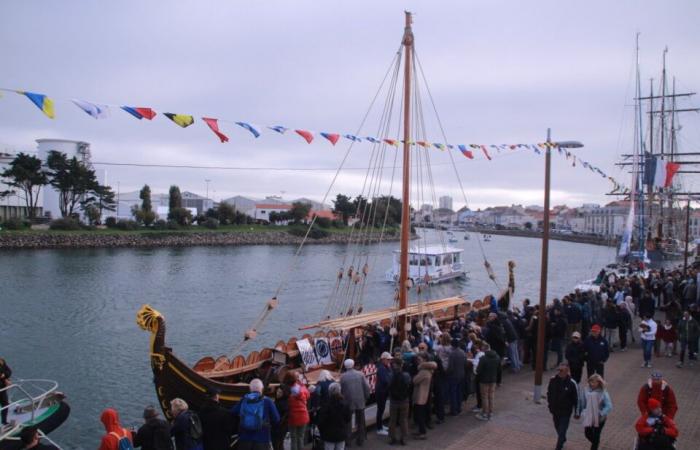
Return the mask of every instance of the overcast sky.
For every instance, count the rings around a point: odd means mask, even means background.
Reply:
[[[660,1],[403,1],[123,1],[117,2],[4,0],[0,5],[0,87],[45,93],[56,99],[56,120],[46,118],[24,98],[8,92],[0,100],[0,149],[33,150],[37,138],[79,139],[91,142],[94,162],[108,162],[250,167],[337,168],[349,141],[343,140],[335,148],[319,137],[311,146],[295,135],[278,136],[269,132],[257,139],[235,125],[221,124],[232,141],[222,145],[202,122],[182,130],[161,115],[149,123],[115,110],[109,119],[96,121],[63,99],[75,98],[97,102],[151,107],[155,110],[325,131],[352,132],[357,128],[402,38],[404,8],[413,11],[417,49],[450,143],[541,143],[549,126],[555,139],[577,139],[586,145],[575,153],[627,184],[629,177],[614,166],[619,154],[632,148],[634,33],[641,32],[641,64],[645,90],[651,77],[659,77],[662,49],[668,44],[668,69],[677,77],[679,89],[700,90],[699,33],[700,1]],[[289,172],[107,167],[108,183],[128,192],[147,182],[159,193],[172,184],[204,194],[207,179],[211,180],[210,193],[216,200],[237,194],[322,198],[334,172]],[[471,208],[513,203],[542,204],[543,157],[523,151],[472,161],[455,154]],[[554,156],[552,186],[555,203],[607,202],[610,184],[594,174]],[[458,207],[462,195],[446,154],[435,151],[433,160],[437,195],[452,195]],[[684,115],[682,150],[700,150],[700,116]],[[331,193],[359,194],[363,171],[342,173]],[[347,166],[366,167],[370,146],[356,146]],[[443,141],[433,119],[427,120],[429,141]],[[379,122],[372,114],[363,135],[372,134]]]

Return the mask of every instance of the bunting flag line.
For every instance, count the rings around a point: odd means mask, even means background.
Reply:
[[[459,146],[458,144],[458,148],[462,153],[463,155],[469,159],[474,159],[474,157],[473,152],[467,149],[465,145],[460,144]]]
[[[218,119],[202,117],[202,121],[204,121],[215,135],[220,139],[221,143],[229,142],[229,138],[220,131],[218,124]]]
[[[335,145],[338,141],[341,135],[334,133],[321,132],[320,135],[326,139],[331,142],[331,144],[335,146]]]
[[[260,134],[259,130],[257,128],[250,124],[245,122],[235,122],[236,124],[245,129],[249,131],[255,138],[259,138]]]
[[[87,114],[96,119],[101,119],[105,118],[109,116],[109,107],[105,105],[101,105],[75,99],[73,99],[72,102]]]
[[[416,141],[416,144],[424,148],[429,148],[430,146],[431,145],[427,142],[423,141]]]
[[[388,139],[383,139],[384,142],[391,146],[398,147],[399,145],[398,141],[393,139],[390,139],[386,138]]]
[[[492,158],[488,152],[486,145],[482,145],[480,146],[482,151],[488,160],[492,160]]]
[[[369,142],[377,144],[381,143],[381,141],[373,137],[368,137],[370,136],[366,137],[365,136],[365,140],[367,140]]]
[[[277,126],[268,126],[267,128],[276,132],[280,134],[285,134],[285,132],[289,129],[285,127],[280,125],[275,125]]]
[[[156,112],[150,108],[142,107],[137,107],[121,106],[121,109],[125,111],[140,120],[143,119],[152,120],[156,116]]]
[[[312,132],[305,130],[298,129],[294,130],[297,134],[306,140],[306,142],[310,144],[313,141],[314,137],[313,133],[310,133]]]
[[[26,96],[29,100],[33,103],[49,118],[54,119],[55,117],[53,100],[52,100],[45,95],[41,94],[23,91],[17,91],[18,94]]]
[[[438,149],[444,151],[445,149],[445,145],[441,143],[434,143],[433,146]]]
[[[342,136],[354,142],[360,142],[363,140],[357,136],[349,134],[344,134],[346,135]]]
[[[185,128],[193,124],[194,120],[193,116],[189,115],[170,113],[162,113],[176,124],[183,128]]]

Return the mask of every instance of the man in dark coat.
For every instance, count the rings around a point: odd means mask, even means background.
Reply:
[[[557,352],[557,365],[563,361],[564,354],[563,349],[563,344],[567,328],[567,322],[565,317],[563,316],[561,308],[555,307],[552,312],[547,324],[551,343],[551,350]]]
[[[587,372],[588,378],[596,372],[604,378],[604,365],[609,357],[609,348],[608,343],[601,335],[601,330],[600,326],[596,324],[591,328],[591,332],[584,342],[584,348],[586,356]]]
[[[134,436],[133,447],[140,447],[144,450],[172,450],[173,446],[170,436],[170,426],[168,422],[159,417],[159,413],[156,408],[152,406],[147,406],[144,411],[143,416],[145,423],[138,430]]]
[[[571,337],[571,340],[566,348],[565,354],[572,379],[578,384],[581,380],[583,368],[586,358],[584,346],[579,332],[574,332]]]
[[[566,436],[571,416],[578,403],[578,390],[576,382],[571,378],[568,364],[564,362],[558,365],[558,373],[550,379],[547,391],[548,408],[552,415],[554,424],[558,438],[556,446],[556,450],[561,450],[566,442]]]
[[[232,435],[235,433],[234,425],[235,423],[233,415],[219,404],[219,391],[212,389],[207,392],[207,399],[204,403],[199,412],[199,416],[202,424],[202,437],[204,450],[209,450],[226,449],[230,447]]]
[[[12,371],[3,358],[0,358],[0,390],[10,385],[11,381]],[[5,409],[2,409],[1,418],[1,425],[7,425],[8,408],[3,408],[9,405],[9,400],[7,390],[3,390],[5,391],[0,392],[0,407]]]

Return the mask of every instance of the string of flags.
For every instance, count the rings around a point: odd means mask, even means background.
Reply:
[[[621,191],[625,192],[629,190],[599,168],[583,160],[567,150],[559,147],[554,143],[520,144],[460,144],[456,145],[423,141],[409,141],[409,145],[419,146],[423,148],[435,148],[442,151],[457,148],[463,156],[471,160],[476,159],[476,155],[480,154],[489,161],[493,159],[492,152],[499,153],[507,150],[512,151],[524,149],[529,149],[540,155],[546,148],[556,149],[559,155],[564,156],[571,163],[572,167],[580,167],[602,176],[613,184],[613,192]],[[151,121],[159,114],[153,108],[132,106],[100,104],[76,99],[70,99],[73,104],[90,116],[96,119],[104,119],[110,117],[112,108],[120,109],[139,120],[145,119]],[[222,143],[229,142],[229,137],[220,129],[219,123],[231,123],[247,131],[256,139],[262,135],[263,128],[284,135],[291,129],[281,125],[261,127],[249,122],[237,121],[231,121],[208,117],[200,118]],[[388,138],[380,139],[370,136],[358,136],[351,134],[324,132],[317,133],[335,147],[341,137],[357,143],[365,141],[374,144],[386,144],[397,148],[405,141]],[[0,88],[0,98],[3,92],[14,92],[25,97],[29,100],[50,119],[55,119],[54,101],[45,94],[10,89]],[[196,119],[192,115],[165,112],[160,113],[180,127],[186,128],[194,124]],[[293,129],[294,133],[301,137],[310,145],[314,140],[316,135],[313,131],[305,129]]]

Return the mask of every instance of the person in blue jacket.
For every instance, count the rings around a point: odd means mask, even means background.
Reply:
[[[263,382],[259,379],[253,379],[250,383],[250,393],[245,395],[242,400],[233,407],[231,411],[234,416],[240,417],[239,424],[239,433],[238,450],[268,450],[271,445],[271,427],[280,423],[280,416],[273,400],[263,395]],[[249,407],[260,402],[262,402],[262,423],[256,424],[255,417],[245,417],[257,408]]]
[[[609,357],[609,344],[601,335],[601,327],[597,324],[592,326],[590,334],[584,341],[584,349],[585,353],[588,377],[596,373],[603,377],[604,375],[604,365]]]

